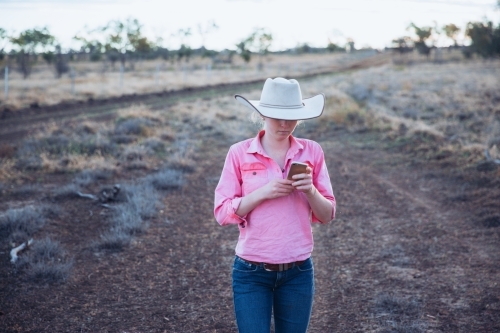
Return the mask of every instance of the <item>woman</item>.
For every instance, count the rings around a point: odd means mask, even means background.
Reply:
[[[266,79],[260,101],[248,100],[242,96],[235,95],[236,100],[258,113],[264,123],[263,128],[256,137],[237,143],[230,147],[218,186],[215,191],[215,216],[220,225],[237,224],[240,231],[233,268],[233,297],[237,324],[240,333],[270,332],[271,316],[274,312],[275,333],[306,332],[311,314],[314,291],[313,263],[310,257],[313,247],[311,222],[327,223],[334,219],[336,205],[322,150],[318,143],[310,140],[295,138],[292,134],[299,120],[319,117],[323,112],[325,97],[321,94],[303,101],[298,81],[281,78]],[[286,178],[292,162],[307,163],[306,172],[293,176],[293,181]]]

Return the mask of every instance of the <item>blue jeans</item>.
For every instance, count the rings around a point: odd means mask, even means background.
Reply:
[[[258,266],[247,262],[236,256],[234,261],[232,277],[233,281],[233,296],[237,325],[240,333],[270,333],[271,316],[274,310],[275,333],[303,333],[307,331],[312,309],[314,293],[314,274],[312,258],[307,259],[302,265],[293,267],[285,271],[279,272],[265,270],[262,264]]]

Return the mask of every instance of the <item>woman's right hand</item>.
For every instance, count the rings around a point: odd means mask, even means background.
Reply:
[[[293,180],[283,179],[276,178],[271,180],[271,181],[261,188],[262,194],[265,199],[273,199],[289,195],[295,188],[291,185],[294,181]]]
[[[241,217],[245,216],[257,206],[262,202],[269,199],[273,199],[286,196],[296,189],[291,185],[294,181],[285,179],[272,179],[270,182],[258,189],[242,197],[241,201],[238,208],[235,213]]]

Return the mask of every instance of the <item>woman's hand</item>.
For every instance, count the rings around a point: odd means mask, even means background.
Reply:
[[[269,199],[272,199],[286,196],[293,192],[296,189],[291,185],[293,181],[285,179],[274,179],[262,187],[243,197],[238,208],[235,213],[240,216],[244,216],[251,211],[262,202]]]
[[[316,190],[314,187],[312,179],[312,169],[309,167],[306,168],[306,173],[294,175],[292,178],[294,179],[292,185],[295,189],[304,193],[309,197],[309,196],[313,196]]]
[[[281,197],[286,196],[293,192],[295,188],[292,185],[293,181],[286,179],[273,179],[262,188],[261,187],[263,195],[266,199],[272,199]]]

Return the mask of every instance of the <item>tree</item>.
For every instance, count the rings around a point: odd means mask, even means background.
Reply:
[[[415,47],[419,53],[424,55],[429,56],[430,52],[430,48],[426,43],[426,42],[432,34],[433,27],[423,27],[421,28],[417,26],[413,23],[412,23],[408,26],[407,30],[413,30],[416,35],[417,35],[417,39],[414,43]]]
[[[237,51],[244,61],[248,63],[251,59],[251,52],[250,48],[251,48],[253,43],[254,43],[255,36],[256,35],[252,34],[245,38],[236,45],[237,49]]]
[[[55,37],[51,35],[46,27],[41,29],[29,29],[20,33],[18,37],[11,37],[10,42],[17,48],[16,59],[24,78],[27,78],[31,72],[32,66],[36,59],[37,53],[47,52],[49,47],[53,45],[55,41]]]
[[[413,50],[413,40],[408,36],[402,36],[404,37],[397,38],[393,40],[392,41],[393,48],[399,52],[401,54],[409,52]]]
[[[333,43],[329,38],[327,47],[326,47],[329,52],[339,52],[345,51],[345,49],[341,47],[334,43]]]
[[[206,51],[206,47],[205,43],[208,35],[219,28],[215,22],[216,21],[210,20],[204,27],[200,24],[198,24],[197,28],[202,40],[202,45],[201,47]]]
[[[63,54],[62,50],[61,45],[56,45],[55,50],[56,50],[54,56],[54,65],[56,70],[57,78],[61,78],[62,74],[66,73],[69,71],[68,60],[68,55]]]
[[[104,45],[104,49],[110,60],[113,63],[119,59],[124,67],[128,53],[147,53],[151,51],[154,45],[155,44],[142,35],[142,26],[137,19],[129,18],[124,22],[117,20],[110,21],[107,25],[97,29],[101,32],[106,34]]]
[[[273,36],[270,32],[263,28],[256,28],[248,37],[244,38],[241,42],[237,44],[237,51],[240,55],[246,62],[250,61],[252,53],[257,53],[262,56],[268,53],[269,49],[272,44],[273,40]]]
[[[460,27],[459,29],[455,24],[448,24],[444,26],[443,26],[442,30],[443,30],[448,38],[452,39],[454,43],[454,46],[457,47],[458,45],[457,40],[457,36],[460,31]]]
[[[476,53],[486,58],[488,57],[492,57],[496,55],[500,55],[500,25],[496,28],[494,28],[492,22],[491,21],[487,22],[469,22],[466,28],[465,35],[471,39],[472,43],[470,46],[470,53]]]
[[[102,57],[103,52],[105,51],[104,46],[104,44],[100,41],[96,39],[85,38],[85,37],[80,36],[76,36],[72,39],[81,43],[81,49],[80,47],[81,52],[86,53],[84,54],[89,54],[90,61],[99,61]]]
[[[351,52],[355,51],[355,41],[351,38],[347,38],[345,48],[347,52]]]
[[[179,62],[184,56],[187,63],[188,62],[192,54],[192,50],[190,46],[185,41],[192,35],[191,28],[186,28],[188,29],[179,29],[176,35],[180,38],[181,44],[181,45],[177,53],[178,58]]]
[[[5,50],[4,52],[5,46],[6,46],[9,39],[6,29],[0,28],[0,61],[2,61],[4,59],[5,55]]]

